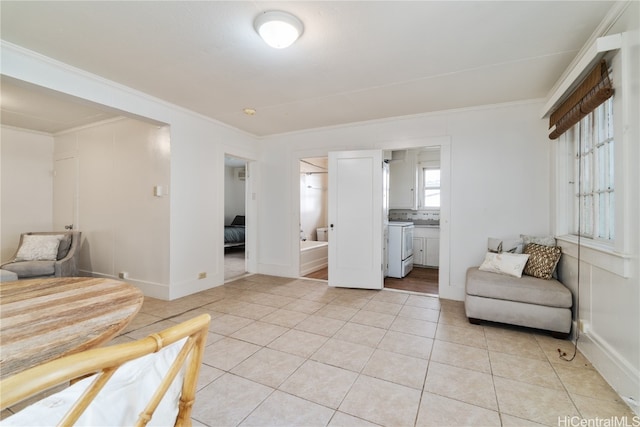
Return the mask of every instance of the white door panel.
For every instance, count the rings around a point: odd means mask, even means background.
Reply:
[[[329,286],[357,288],[378,289],[383,288],[383,174],[381,150],[365,150],[361,151],[339,152],[329,152]]]

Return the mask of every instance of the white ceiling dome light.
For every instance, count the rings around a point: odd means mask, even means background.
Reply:
[[[303,32],[304,27],[302,22],[296,17],[286,12],[278,11],[267,11],[257,16],[254,22],[254,28],[267,44],[274,48],[280,49],[288,47],[296,41]]]

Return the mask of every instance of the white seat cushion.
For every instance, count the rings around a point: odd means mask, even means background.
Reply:
[[[155,353],[131,361],[121,366],[78,420],[75,426],[128,426],[133,425],[157,388],[185,342],[186,338]],[[27,407],[21,411],[0,422],[1,426],[49,426],[57,424],[71,406],[91,383],[95,376],[91,376],[82,380],[67,388]],[[175,379],[156,410],[148,426],[162,426],[173,425],[178,413],[178,404],[184,375],[183,370]]]
[[[570,290],[557,280],[546,280],[524,275],[519,278],[480,270],[476,267],[467,269],[466,286],[466,293],[470,295],[488,298],[533,304],[551,307],[570,308],[572,304],[572,295]]]

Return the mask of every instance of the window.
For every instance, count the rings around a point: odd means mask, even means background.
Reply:
[[[424,167],[422,170],[423,196],[423,200],[422,207],[429,208],[440,208],[440,168],[434,168]]]
[[[573,217],[572,232],[590,238],[612,242],[615,237],[614,147],[613,110],[613,97],[611,97],[564,134],[574,154],[572,186],[574,198],[573,205]]]

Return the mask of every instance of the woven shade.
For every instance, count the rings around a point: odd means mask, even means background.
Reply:
[[[613,95],[613,89],[608,70],[606,61],[603,60],[596,65],[582,82],[560,106],[551,114],[549,122],[549,129],[555,127],[548,137],[551,139],[556,139],[603,103]]]

